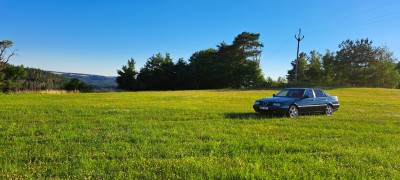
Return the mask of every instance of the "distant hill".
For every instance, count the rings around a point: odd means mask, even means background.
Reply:
[[[76,78],[88,84],[93,86],[95,89],[100,90],[116,90],[117,88],[116,77],[110,76],[105,76],[88,74],[74,73],[62,72],[52,71],[48,71],[50,72],[54,74],[55,74],[70,78]]]

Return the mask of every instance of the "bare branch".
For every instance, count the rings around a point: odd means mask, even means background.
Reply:
[[[16,50],[14,50],[10,53],[8,53],[13,44],[13,42],[9,40],[2,40],[4,41],[0,41],[0,71],[3,70],[11,58],[13,56],[17,55],[16,52]]]
[[[7,63],[8,63],[9,60],[12,56],[19,55],[15,53],[17,51],[15,50],[10,54],[9,54],[7,58],[6,58],[4,62]]]
[[[3,59],[3,57],[6,52],[6,47],[4,46],[0,46],[0,61],[4,60]]]

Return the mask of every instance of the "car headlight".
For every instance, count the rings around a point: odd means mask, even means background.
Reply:
[[[257,101],[253,104],[258,105],[261,103]]]
[[[278,103],[273,103],[273,106],[280,106],[282,104]]]

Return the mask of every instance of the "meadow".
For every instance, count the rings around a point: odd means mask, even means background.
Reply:
[[[270,96],[278,90],[237,90],[171,91],[103,93],[47,94],[0,94],[0,179],[43,179],[51,178],[88,179],[108,179],[112,178],[123,179],[240,179],[310,179],[400,179],[400,90],[386,89],[345,88],[326,90],[332,95],[339,96],[341,107],[333,116],[315,115],[300,116],[294,119],[283,117],[273,117],[256,114],[252,108],[254,100]]]

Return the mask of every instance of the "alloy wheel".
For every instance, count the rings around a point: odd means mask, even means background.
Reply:
[[[288,113],[291,118],[294,118],[298,116],[298,109],[295,105],[291,105],[293,106],[290,106]]]
[[[331,116],[333,113],[333,109],[331,105],[327,105],[326,110],[326,114],[327,116]]]

